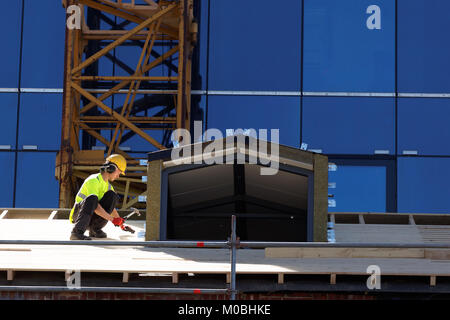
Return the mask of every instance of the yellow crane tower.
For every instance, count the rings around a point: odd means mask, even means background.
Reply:
[[[146,195],[146,182],[140,178],[146,175],[146,167],[134,156],[121,149],[119,144],[131,136],[137,136],[148,144],[149,148],[163,149],[167,147],[169,134],[173,129],[190,127],[192,50],[197,38],[197,26],[193,14],[193,0],[156,1],[146,0],[137,1],[133,0],[62,0],[67,13],[65,42],[64,81],[61,148],[57,155],[55,174],[60,183],[59,208],[70,208],[81,181],[100,166],[107,154],[120,153],[126,158],[130,168],[125,176],[114,187],[123,197],[122,209],[136,206],[140,195]],[[126,70],[125,75],[99,75],[100,66],[103,60],[112,61]],[[136,56],[131,66],[115,57],[114,51],[122,46],[135,47]],[[168,75],[152,75],[152,70],[162,65],[166,66]],[[117,95],[121,95],[123,104],[115,107],[110,104]],[[154,133],[163,130],[165,142],[154,137]],[[155,50],[159,45],[167,50]],[[91,146],[103,146],[100,150]],[[158,111],[151,112],[156,105]],[[102,19],[108,23],[99,23]]]

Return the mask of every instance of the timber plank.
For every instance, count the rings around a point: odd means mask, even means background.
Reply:
[[[400,248],[300,248],[290,247],[288,248],[279,247],[275,248],[265,248],[265,254],[266,258],[425,258],[424,249],[406,248],[408,249]]]

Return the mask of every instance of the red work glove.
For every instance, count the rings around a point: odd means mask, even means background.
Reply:
[[[112,223],[116,226],[122,226],[125,220],[123,218],[117,217],[118,218],[114,218],[112,221]]]

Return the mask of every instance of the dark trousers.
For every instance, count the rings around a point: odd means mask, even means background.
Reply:
[[[82,234],[88,229],[94,231],[98,231],[102,229],[106,225],[108,221],[95,213],[94,211],[97,207],[99,203],[107,213],[111,214],[115,207],[118,200],[118,195],[113,191],[111,190],[106,192],[100,201],[99,201],[97,196],[91,195],[76,205],[73,218],[75,222],[75,225],[71,233]]]

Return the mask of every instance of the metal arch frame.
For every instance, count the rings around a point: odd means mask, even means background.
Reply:
[[[83,178],[93,171],[93,167],[102,163],[104,158],[97,150],[97,156],[85,156],[97,141],[106,146],[106,154],[119,153],[125,156],[131,166],[139,164],[138,159],[119,148],[120,144],[136,134],[155,148],[163,149],[168,141],[166,133],[178,128],[190,129],[192,51],[197,38],[197,30],[193,15],[193,0],[172,0],[146,1],[149,5],[135,5],[135,1],[115,0],[63,0],[66,9],[71,5],[78,5],[81,9],[81,29],[70,29],[66,27],[65,46],[61,147],[56,159],[55,175],[60,182],[59,197],[59,207],[70,208],[73,204],[74,196],[78,187],[77,177]],[[134,172],[117,183],[116,191],[124,195],[123,208],[136,203],[139,195],[145,192],[146,188],[145,182],[132,178],[146,175],[144,166],[134,168]],[[141,50],[138,64],[133,69],[109,53],[117,47],[130,44],[137,46]],[[98,18],[107,18],[105,13],[125,20],[119,24],[106,21],[112,29],[90,30],[85,20],[86,7],[91,13],[97,10]],[[98,62],[102,59],[110,59],[132,74],[125,76],[104,76],[98,74]],[[161,77],[147,76],[150,70],[161,64],[169,65],[171,74],[176,70],[177,74]],[[110,106],[104,102],[124,88],[127,92],[125,103],[118,107]],[[173,44],[172,48],[160,55],[151,49],[168,40]],[[163,110],[152,116],[141,116],[136,113],[152,109],[155,105],[164,106]],[[163,144],[149,134],[147,130],[164,130]],[[155,93],[140,100],[135,98],[140,93],[140,89],[156,89]],[[111,130],[111,140],[102,136],[99,130]],[[108,90],[99,96],[94,92],[100,88]],[[130,23],[137,24],[134,28],[123,30]],[[178,65],[174,66],[172,58],[176,54]],[[162,102],[161,95],[166,95],[167,103]],[[94,27],[100,23],[98,19],[92,23]],[[172,93],[167,93],[165,89],[172,89]],[[141,103],[138,109],[132,108]]]

